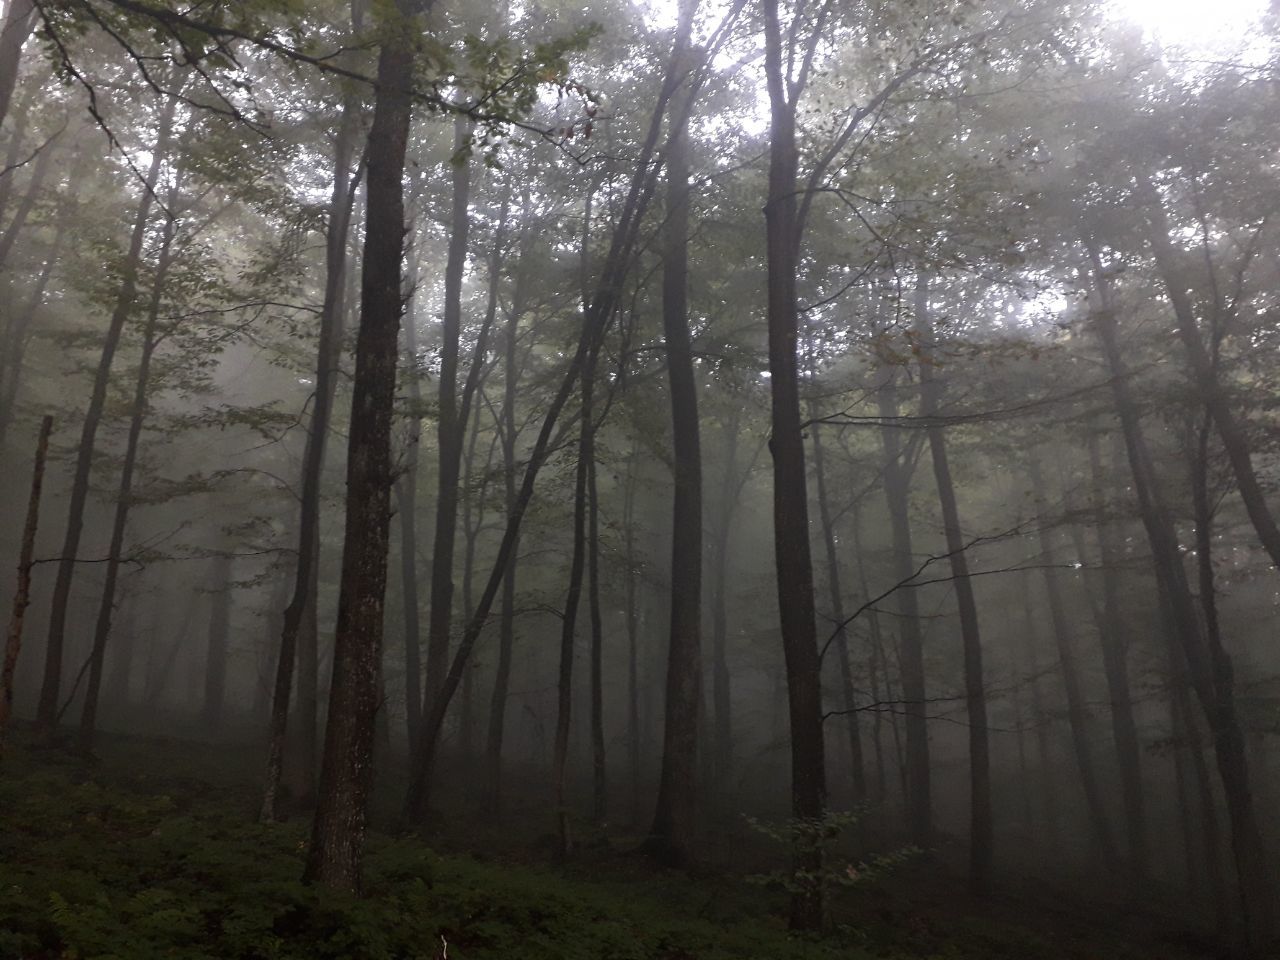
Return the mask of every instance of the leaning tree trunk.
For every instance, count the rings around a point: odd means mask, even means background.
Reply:
[[[159,317],[163,299],[165,284],[171,263],[175,226],[173,214],[178,195],[176,186],[169,194],[166,204],[170,214],[166,219],[143,335],[143,340],[126,444],[119,482],[104,580],[91,652],[89,677],[79,725],[78,748],[84,754],[91,753],[96,732],[97,712],[107,645],[110,637],[116,598],[116,591],[132,497],[133,479],[144,421],[147,413],[151,363],[157,345]]]
[[[359,891],[377,714],[393,475],[391,443],[402,298],[402,266],[405,233],[403,175],[414,100],[415,43],[422,15],[430,9],[430,0],[398,0],[393,10],[382,11],[388,18],[378,59],[376,94],[367,152],[367,206],[359,330],[357,338],[347,462],[347,509],[327,725],[317,804],[303,880],[340,890]]]
[[[681,865],[688,862],[695,823],[699,709],[701,697],[702,495],[702,477],[697,388],[688,315],[689,156],[687,122],[692,95],[685,76],[673,101],[667,157],[667,212],[663,252],[662,319],[666,349],[672,418],[673,476],[670,618],[667,662],[663,746],[657,805],[645,850],[666,864]],[[693,68],[692,51],[685,47],[674,54],[682,72]],[[692,19],[696,3],[682,2],[681,17]]]
[[[96,436],[105,409],[113,359],[125,324],[134,308],[146,230],[157,184],[170,145],[177,101],[170,97],[163,109],[148,171],[145,177],[113,311],[107,327],[77,450],[74,476],[68,503],[68,518],[54,585],[43,675],[36,718],[38,734],[47,740],[52,737],[57,720],[67,616],[89,491]]]
[[[933,322],[929,310],[927,277],[922,272],[917,279],[915,310],[916,328],[920,336],[919,355],[921,414],[930,424],[927,430],[961,628],[968,728],[970,785],[970,883],[977,893],[989,891],[993,857],[993,829],[987,705],[979,620],[944,433],[937,420],[940,415],[942,387],[937,380]]]
[[[14,677],[21,646],[25,613],[29,603],[32,575],[34,547],[48,446],[54,419],[46,414],[42,421],[37,444],[29,499],[21,544],[14,601],[7,634],[2,672],[0,676],[0,747],[2,747],[12,709]]]
[[[1113,303],[1102,263],[1095,247],[1088,245],[1098,302],[1090,317],[1110,369],[1113,394],[1122,425],[1135,489],[1157,576],[1171,608],[1170,618],[1188,668],[1188,677],[1205,715],[1213,739],[1218,770],[1227,803],[1246,949],[1267,942],[1275,925],[1275,888],[1253,800],[1245,739],[1235,704],[1233,665],[1224,647],[1202,633],[1198,610],[1188,582],[1175,527],[1162,498],[1129,381],[1130,373],[1121,351]]]
[[[778,0],[765,0],[765,55],[770,107],[770,158],[766,206],[767,314],[771,405],[770,448],[774,466],[774,539],[778,602],[788,693],[792,770],[792,815],[796,823],[795,869],[811,877],[822,870],[822,848],[817,826],[825,814],[826,792],[819,653],[817,643],[797,351],[799,321],[797,287],[800,235],[797,201],[798,155],[796,140],[796,98],[788,89]],[[803,883],[791,898],[790,922],[793,928],[811,930],[823,926],[824,908],[821,883]]]
[[[52,140],[41,148],[35,162],[31,178],[12,219],[0,234],[0,268],[4,268],[30,216],[43,194],[44,183],[53,166],[53,159],[56,153],[55,145]],[[10,170],[5,176],[11,177],[14,173]]]

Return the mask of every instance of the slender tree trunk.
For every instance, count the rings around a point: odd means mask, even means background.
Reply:
[[[1060,584],[1056,548],[1049,522],[1046,490],[1039,461],[1033,453],[1029,462],[1029,472],[1039,514],[1038,526],[1045,587],[1049,603],[1051,624],[1056,644],[1067,703],[1068,717],[1079,777],[1094,835],[1106,864],[1113,869],[1121,863],[1107,816],[1101,788],[1098,783],[1089,730],[1089,715],[1085,695],[1081,685],[1074,634],[1067,614]]]
[[[549,455],[559,419],[590,359],[594,358],[616,312],[637,243],[641,221],[653,194],[660,164],[654,162],[662,121],[675,84],[674,68],[669,65],[632,178],[582,328],[575,352],[546,408],[536,440],[529,451],[514,510],[508,519],[493,565],[474,612],[470,616],[455,653],[441,694],[424,718],[424,733],[414,760],[404,808],[405,819],[414,820],[422,816],[444,717],[476,642],[485,625],[518,540],[523,519],[534,492],[537,477]],[[677,48],[689,38],[676,39]]]
[[[1097,576],[1085,578],[1102,597],[1103,605],[1098,624],[1109,696],[1113,735],[1117,749],[1129,852],[1135,890],[1141,890],[1146,876],[1148,859],[1142,778],[1141,751],[1133,708],[1129,676],[1127,642],[1128,631],[1122,615],[1120,575],[1121,550],[1117,542],[1114,524],[1108,519],[1102,462],[1096,433],[1090,432],[1086,441],[1092,480],[1092,511],[1102,567]],[[1087,564],[1087,558],[1081,555],[1080,561]]]
[[[639,654],[638,560],[635,549],[635,510],[637,479],[637,465],[640,451],[638,442],[634,441],[629,459],[624,499],[623,526],[625,574],[625,616],[628,650],[628,759],[631,790],[631,818],[634,825],[640,821],[641,745]]]
[[[21,61],[22,48],[34,28],[36,20],[34,0],[11,0],[8,11],[0,28],[0,129],[4,125],[12,100]]]
[[[495,670],[490,707],[485,766],[485,802],[490,812],[496,815],[501,811],[501,767],[510,677],[515,634],[515,614],[518,555],[518,538],[503,573],[498,658]],[[519,324],[523,312],[525,275],[522,270],[517,276],[512,306],[505,326],[502,349],[504,388],[499,428],[503,460],[504,496],[504,513],[509,524],[517,511],[516,411],[519,370],[518,354]],[[521,251],[526,251],[532,235],[529,192],[526,184],[523,200]]]
[[[813,442],[814,473],[827,570],[827,584],[832,620],[836,625],[835,644],[838,657],[847,735],[849,740],[853,803],[858,806],[867,800],[867,791],[861,733],[859,724],[851,663],[835,530],[828,493],[825,453],[821,438],[821,429],[816,425],[810,428]],[[810,405],[810,417],[815,418],[817,414],[816,406]]]
[[[555,786],[555,806],[559,854],[562,858],[568,855],[572,846],[567,795],[567,767],[572,706],[572,679],[577,618],[581,597],[585,559],[587,482],[592,445],[592,389],[588,385],[594,377],[584,370],[583,379],[581,425],[573,503],[572,537],[570,571],[562,619],[557,687],[557,716],[553,761],[553,779]]]
[[[667,206],[663,258],[662,312],[671,405],[673,449],[673,484],[670,617],[666,680],[663,748],[657,805],[646,849],[660,861],[680,866],[690,861],[696,809],[698,728],[702,681],[701,660],[702,537],[702,478],[697,386],[688,316],[689,151],[686,124],[692,94],[682,77],[682,86],[674,97],[667,160]],[[692,50],[677,50],[681,72],[693,68]],[[681,16],[692,18],[695,4],[681,3]]]
[[[360,128],[360,103],[350,96],[344,102],[334,147],[333,181],[328,213],[324,299],[320,316],[313,405],[303,457],[297,560],[294,570],[292,595],[284,611],[268,734],[268,748],[260,820],[269,821],[279,817],[277,802],[287,743],[291,696],[297,673],[299,735],[296,739],[299,784],[305,799],[314,793],[318,712],[318,640],[317,599],[320,552],[320,521],[323,471],[341,349],[349,230],[358,176],[353,177],[352,166]],[[363,0],[353,0],[351,11],[353,33],[363,26]]]
[[[229,648],[232,595],[232,557],[225,553],[215,557],[210,581],[214,586],[208,631],[204,675],[204,694],[202,720],[205,732],[216,735],[222,725],[225,700],[226,672]]]
[[[885,661],[883,636],[878,612],[875,608],[865,611],[872,642],[872,650],[868,662],[869,680],[873,702],[881,702],[881,677],[884,682],[884,700],[890,699],[887,665]],[[887,798],[887,778],[882,735],[883,710],[873,710],[872,737],[876,768],[876,803],[883,808]],[[858,587],[863,598],[869,598],[870,594],[866,577],[866,556],[862,543],[862,522],[860,505],[856,502],[852,506],[852,537],[853,553],[857,560]],[[895,723],[894,734],[896,740],[897,732]]]
[[[6,639],[3,671],[0,675],[0,750],[2,748],[12,710],[13,684],[18,658],[20,654],[25,613],[29,603],[34,547],[48,446],[54,419],[46,414],[42,420],[37,443],[28,505],[21,544],[14,601]]]
[[[900,682],[905,715],[906,789],[908,831],[913,842],[922,847],[931,846],[933,834],[929,742],[925,703],[926,691],[920,613],[915,589],[905,589],[895,592],[900,622]],[[910,479],[908,466],[904,461],[904,450],[895,423],[899,411],[895,374],[886,379],[878,390],[878,413],[885,426],[881,432],[886,464],[884,470],[884,488],[890,520],[893,554],[893,575],[898,583],[914,576],[916,565],[913,548],[909,509]]]
[[[1038,618],[1032,602],[1033,590],[1031,572],[1027,571],[1022,576],[1024,649],[1024,668],[1030,684],[1032,715],[1040,767],[1039,785],[1043,803],[1044,819],[1050,853],[1056,853],[1059,847],[1060,835],[1056,786],[1052,781],[1055,766],[1049,733],[1049,715],[1045,705],[1041,681],[1042,670],[1037,653],[1039,646]]]
[[[400,321],[403,307],[402,272],[405,227],[403,177],[408,134],[413,113],[414,39],[431,4],[420,0],[398,0],[394,10],[387,10],[378,62],[376,96],[368,145],[367,208],[360,316],[348,444],[346,521],[333,666],[320,785],[304,879],[335,889],[359,891],[377,714],[393,473],[391,445]]]
[[[713,748],[713,768],[717,802],[723,802],[730,794],[730,785],[733,773],[732,712],[731,676],[728,664],[728,578],[733,517],[739,488],[737,464],[742,407],[735,404],[728,428],[725,432],[726,450],[712,553],[711,587],[712,619],[712,702],[714,717]]]
[[[471,184],[470,162],[463,153],[471,135],[471,125],[465,117],[455,119],[454,136],[455,157],[452,166],[452,208],[445,281],[441,353],[437,407],[437,433],[439,458],[427,649],[425,701],[427,710],[439,696],[449,663],[450,640],[454,585],[453,572],[458,506],[458,486],[466,423],[458,415],[458,367],[461,321],[461,295],[468,250],[470,221],[468,208]]]
[[[410,267],[411,298],[404,332],[405,348],[408,359],[408,391],[411,408],[404,470],[395,486],[400,524],[400,567],[404,625],[404,660],[407,739],[412,753],[421,729],[422,707],[422,676],[420,642],[420,619],[417,562],[417,491],[423,411],[417,336],[416,268]]]
[[[97,713],[106,649],[110,638],[118,578],[132,497],[132,485],[144,421],[147,413],[151,362],[157,345],[159,317],[168,273],[172,260],[171,254],[176,222],[171,215],[166,220],[147,313],[127,439],[118,487],[104,581],[91,652],[89,677],[79,725],[78,748],[84,754],[91,754],[96,731]],[[176,187],[168,196],[167,207],[171,212],[178,198]]]
[[[825,813],[826,795],[819,652],[817,643],[797,354],[799,318],[796,288],[800,240],[797,203],[798,153],[796,142],[796,91],[789,92],[778,0],[765,0],[765,54],[770,106],[770,161],[766,207],[767,307],[771,408],[770,448],[774,465],[774,532],[778,598],[788,692],[792,764],[792,810],[794,819],[815,828]],[[823,926],[824,906],[820,884],[804,884],[792,897],[790,920],[792,928],[810,930]],[[822,870],[822,849],[818,836],[800,831],[794,859],[795,869],[811,875]]]
[[[113,359],[125,324],[134,307],[146,229],[154,199],[154,191],[169,148],[177,100],[170,98],[164,106],[142,194],[136,211],[130,243],[123,264],[121,282],[106,333],[78,445],[73,482],[68,504],[68,518],[54,585],[43,675],[36,718],[37,730],[45,740],[52,738],[57,719],[67,616],[88,497],[96,437],[106,403]]]
[[[1205,714],[1214,741],[1216,760],[1231,823],[1232,843],[1243,920],[1242,931],[1247,949],[1267,941],[1275,928],[1275,890],[1253,800],[1243,731],[1236,711],[1232,661],[1224,648],[1204,636],[1181,557],[1177,535],[1160,493],[1129,382],[1129,370],[1121,354],[1115,314],[1103,268],[1095,247],[1089,246],[1098,301],[1091,317],[1110,369],[1112,388],[1122,425],[1135,488],[1157,575],[1171,607],[1171,621],[1188,666],[1190,681]]]
[[[993,858],[993,830],[988,719],[980,628],[976,603],[965,550],[965,543],[943,430],[935,423],[927,431],[961,627],[968,727],[970,782],[970,884],[977,893],[989,892]],[[942,387],[937,380],[933,322],[929,311],[927,278],[922,272],[916,280],[915,321],[920,338],[919,366],[921,389],[921,414],[927,418],[935,418],[941,414]]]

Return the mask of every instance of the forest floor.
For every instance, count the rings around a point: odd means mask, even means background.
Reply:
[[[364,899],[335,896],[299,883],[307,835],[305,819],[270,826],[253,822],[252,784],[227,779],[216,752],[199,746],[112,738],[94,762],[25,747],[19,737],[0,760],[0,960],[204,958],[382,960],[437,957],[444,938],[450,960],[691,960],[920,958],[924,960],[1180,960],[1213,955],[1153,928],[1107,922],[1063,905],[1004,895],[983,905],[918,866],[891,884],[868,883],[837,894],[834,931],[821,939],[789,936],[782,914],[786,896],[725,871],[704,870],[691,874],[656,870],[638,857],[601,848],[558,867],[523,854],[438,852],[417,838],[371,834]]]

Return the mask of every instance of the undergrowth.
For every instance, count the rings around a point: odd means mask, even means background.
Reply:
[[[596,876],[581,864],[566,870],[438,854],[417,839],[371,836],[363,898],[337,895],[299,883],[306,838],[302,824],[257,825],[223,792],[191,780],[106,775],[102,767],[9,751],[0,768],[0,960],[215,960],[408,960],[434,958],[446,940],[450,960],[493,958],[528,960],[862,960],[866,958],[1075,957],[1023,931],[989,930],[976,924],[954,931],[888,924],[846,925],[824,939],[793,938],[767,906],[769,896],[738,881],[717,887],[680,875],[640,870]],[[1116,950],[1106,957],[1140,956]]]

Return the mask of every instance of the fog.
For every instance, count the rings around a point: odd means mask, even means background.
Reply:
[[[181,5],[149,0],[8,0],[0,24],[0,590],[13,600],[0,707],[0,796],[18,812],[1,829],[0,956],[216,956],[537,956],[1268,956],[1277,944],[1280,769],[1278,322],[1280,9],[1260,3],[1199,4],[796,0],[466,4],[425,0]],[[160,847],[169,829],[189,836],[213,866]],[[438,864],[425,885],[390,855]],[[255,909],[238,941],[220,918]],[[542,911],[576,917],[546,933]]]

